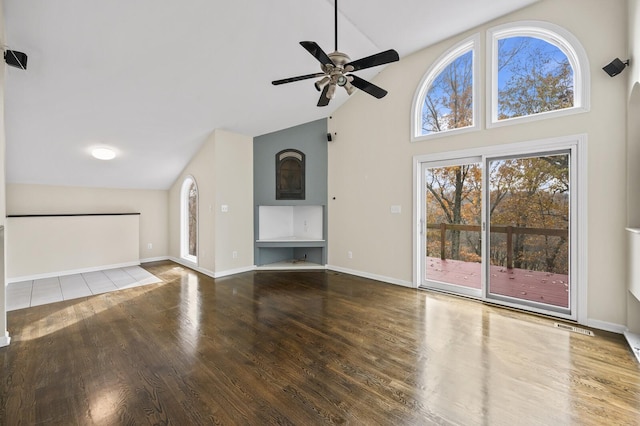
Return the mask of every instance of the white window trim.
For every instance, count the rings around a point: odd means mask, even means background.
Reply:
[[[481,103],[479,90],[480,72],[479,58],[480,34],[476,34],[460,42],[440,56],[427,71],[424,75],[414,95],[413,101],[411,129],[411,141],[416,142],[478,130],[480,121],[480,105]],[[472,52],[472,69],[473,112],[472,125],[466,127],[435,132],[425,135],[421,134],[422,128],[422,105],[425,97],[433,82],[445,68],[453,62],[458,57],[470,51]]]
[[[180,257],[186,261],[196,266],[198,261],[197,255],[195,256],[189,254],[188,241],[189,230],[188,211],[188,196],[187,192],[192,182],[195,186],[196,190],[196,204],[199,205],[199,192],[197,183],[194,177],[188,174],[183,181],[180,193]],[[197,226],[196,232],[196,236],[198,243],[196,247],[196,252],[198,251],[199,241],[199,226]]]
[[[444,161],[449,162],[454,159],[463,159],[471,157],[482,157],[483,161],[487,157],[515,154],[536,153],[566,149],[571,150],[573,156],[571,172],[575,188],[571,192],[576,208],[571,212],[572,234],[572,245],[570,274],[575,277],[577,292],[571,295],[572,312],[570,316],[553,312],[553,316],[573,320],[588,326],[587,296],[588,280],[588,213],[587,208],[588,204],[587,134],[579,134],[554,138],[513,143],[430,154],[414,155],[413,160],[413,287],[418,288],[422,284],[423,250],[421,240],[422,225],[421,220],[421,208],[424,203],[423,189],[421,183],[421,166],[423,162]],[[550,312],[532,307],[527,309],[532,312],[547,314]],[[520,305],[498,302],[503,305],[523,309]],[[479,300],[488,301],[485,296]]]
[[[519,21],[491,28],[487,32],[488,59],[487,64],[487,87],[486,91],[487,111],[486,124],[487,128],[497,127],[587,112],[590,108],[590,71],[588,59],[586,52],[576,37],[560,26],[544,21]],[[574,79],[574,106],[569,108],[502,120],[498,120],[498,40],[515,36],[535,37],[548,42],[559,48],[567,57],[573,69]]]

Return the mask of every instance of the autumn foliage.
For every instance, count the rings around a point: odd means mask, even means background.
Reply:
[[[513,267],[518,268],[567,274],[569,266],[569,250],[568,232],[559,231],[569,229],[569,154],[492,160],[488,162],[488,173],[489,201],[486,207],[490,216],[488,254],[491,264],[507,266],[507,235],[503,232],[491,232],[492,228],[513,227],[512,244]],[[439,257],[441,244],[439,224],[477,225],[477,230],[447,230],[445,244],[446,258],[471,262],[481,262],[482,244],[480,231],[482,208],[482,167],[480,163],[429,169],[426,176],[427,240],[427,256]],[[532,228],[541,234],[523,233]],[[544,230],[554,231],[555,235],[545,235]]]

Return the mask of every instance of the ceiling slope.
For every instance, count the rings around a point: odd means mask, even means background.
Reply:
[[[4,9],[7,47],[29,54],[28,70],[7,69],[5,95],[7,182],[121,188],[167,189],[211,132],[217,128],[255,136],[328,116],[348,98],[343,92],[326,108],[315,107],[318,95],[311,80],[274,87],[271,80],[320,71],[317,61],[298,44],[301,40],[314,40],[328,53],[333,50],[333,0],[236,0],[232,1],[186,0],[177,1],[129,0],[94,1],[78,0],[4,0]],[[355,59],[394,47],[402,57],[455,34],[532,3],[537,0],[408,0],[403,2],[352,0],[339,1],[339,49]],[[96,145],[113,146],[119,157],[109,162],[95,160],[87,154]],[[359,74],[366,79],[374,78],[380,68]]]

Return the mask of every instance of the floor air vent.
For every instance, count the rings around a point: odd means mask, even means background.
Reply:
[[[565,330],[585,335],[590,336],[594,336],[594,334],[592,331],[585,329],[569,325],[560,323],[554,323],[554,327]]]

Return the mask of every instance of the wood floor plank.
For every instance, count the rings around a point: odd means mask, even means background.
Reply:
[[[640,424],[640,367],[621,336],[595,330],[595,338],[554,328],[552,320],[427,291],[404,288],[333,272],[251,272],[214,280],[168,261],[144,265],[164,282],[7,313],[12,345],[0,349],[0,424],[175,424],[253,424],[306,425],[318,424],[389,425],[461,424],[465,425]]]

